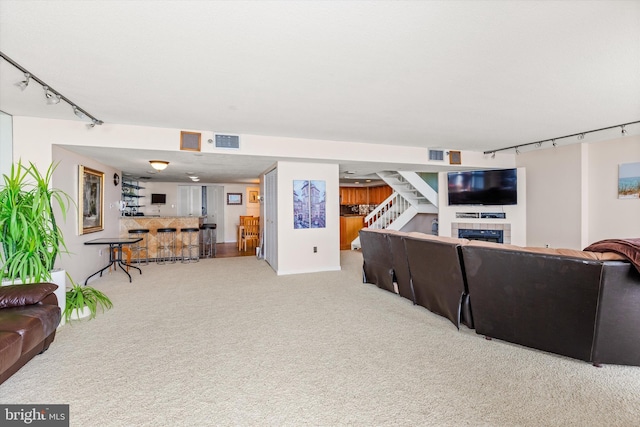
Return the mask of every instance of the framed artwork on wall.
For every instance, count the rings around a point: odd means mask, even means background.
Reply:
[[[96,170],[79,165],[79,187],[78,204],[79,232],[80,235],[86,234],[103,230],[104,206],[104,173]]]
[[[249,203],[257,203],[259,202],[258,195],[258,191],[249,191]]]
[[[293,180],[294,228],[295,229],[322,228],[326,228],[326,182],[319,180]]]
[[[619,164],[618,194],[619,199],[640,199],[640,162],[635,163]]]
[[[227,205],[242,205],[242,193],[227,193]]]

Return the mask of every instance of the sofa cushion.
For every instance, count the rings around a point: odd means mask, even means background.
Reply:
[[[22,354],[31,350],[37,345],[44,340],[46,336],[43,322],[38,318],[22,314],[23,307],[17,307],[0,310],[0,332],[14,332],[22,335]]]
[[[3,372],[7,368],[14,364],[18,360],[22,353],[22,336],[17,333],[0,331],[0,372]]]
[[[433,241],[437,241],[447,243],[452,243],[462,245],[468,244],[470,241],[464,238],[455,238],[443,236],[437,236],[420,232],[411,232],[406,235],[412,238]]]
[[[10,285],[0,287],[0,309],[11,307],[18,307],[38,303],[48,295],[52,294],[58,287],[58,286],[52,283],[38,283],[34,284]]]
[[[564,248],[523,247],[514,245],[497,243],[484,241],[472,240],[468,244],[472,246],[486,247],[507,250],[519,251],[540,254],[555,255],[594,260],[606,261],[613,260],[626,260],[623,256],[611,252],[601,253]]]

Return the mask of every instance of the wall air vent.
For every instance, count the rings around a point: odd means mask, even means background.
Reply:
[[[431,150],[430,148],[429,153],[429,160],[432,161],[443,161],[444,159],[444,151],[442,150]]]
[[[239,149],[239,136],[235,135],[223,135],[215,134],[215,147],[220,148]]]

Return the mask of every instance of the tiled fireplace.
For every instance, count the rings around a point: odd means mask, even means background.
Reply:
[[[507,244],[511,244],[511,224],[478,223],[452,223],[452,228],[451,237],[462,237],[470,239],[490,241]]]

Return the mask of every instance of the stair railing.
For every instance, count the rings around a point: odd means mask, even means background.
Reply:
[[[411,206],[410,202],[397,192],[394,192],[371,212],[365,219],[365,226],[369,228],[380,229],[386,229],[394,221],[406,210]]]

